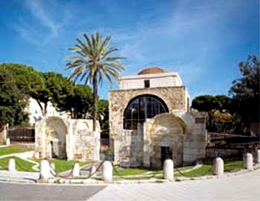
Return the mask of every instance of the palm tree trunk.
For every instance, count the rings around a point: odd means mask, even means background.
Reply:
[[[97,74],[95,71],[93,78],[93,98],[94,102],[93,121],[93,131],[96,131],[96,127],[97,111],[97,102],[98,96],[97,81]]]

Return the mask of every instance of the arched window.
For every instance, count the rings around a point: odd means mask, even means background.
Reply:
[[[124,114],[124,129],[128,129],[135,130],[137,129],[137,124],[139,123],[143,123],[148,118],[152,118],[157,115],[163,113],[167,113],[168,109],[164,101],[157,97],[152,95],[142,95],[132,99],[126,108]]]

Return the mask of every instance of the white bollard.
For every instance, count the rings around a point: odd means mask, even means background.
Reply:
[[[167,180],[173,180],[174,176],[174,164],[172,160],[171,159],[167,159],[164,161],[163,172],[163,178]]]
[[[257,150],[257,154],[256,163],[259,164],[260,164],[260,150]]]
[[[48,161],[46,160],[42,160],[40,163],[40,181],[44,183],[47,183],[49,178],[53,177],[52,176],[50,170],[50,166]]]
[[[243,160],[243,164],[244,168],[249,170],[253,170],[253,159],[252,154],[248,153],[244,155]]]
[[[107,161],[106,160],[103,164],[102,169],[102,180],[105,182],[111,182],[113,179],[113,168],[111,162]]]
[[[16,172],[16,166],[15,161],[12,157],[9,161],[8,168],[9,171],[12,172]]]
[[[224,164],[223,160],[219,157],[217,157],[214,161],[213,174],[219,176],[225,175],[224,174]]]
[[[9,136],[6,140],[6,145],[9,146],[10,146],[10,140]]]
[[[73,167],[72,173],[72,177],[79,177],[80,176],[79,172],[80,174],[80,167],[78,163],[75,163]]]

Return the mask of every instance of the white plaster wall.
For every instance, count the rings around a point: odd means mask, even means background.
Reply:
[[[181,86],[182,84],[182,82],[178,74],[179,73],[163,73],[159,74],[150,74],[144,75],[130,76],[120,77],[119,82],[119,89],[123,90],[126,89],[136,89],[145,88],[144,86],[144,82],[145,80],[149,80],[150,82],[150,88],[160,87],[164,87]]]
[[[29,103],[25,111],[29,113],[29,121],[30,125],[34,125],[37,121],[40,121],[43,117],[43,115],[40,107],[36,100],[32,98],[30,98],[29,101]],[[63,114],[62,112],[58,112],[52,104],[50,101],[47,106],[47,112],[46,116],[57,116],[61,117]],[[44,105],[45,104],[41,103],[42,107],[44,107]]]

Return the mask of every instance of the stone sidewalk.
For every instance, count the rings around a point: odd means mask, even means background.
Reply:
[[[4,171],[0,171],[0,181],[14,182],[23,183],[36,183],[39,177],[39,173],[37,172],[24,172],[20,171],[14,172]]]
[[[112,201],[121,200],[166,200],[203,200],[207,201],[212,200],[231,200],[256,201],[260,200],[260,169],[254,171],[239,175],[231,176],[225,176],[221,178],[179,182],[172,182],[157,184],[132,184],[110,185],[106,188],[92,197],[90,200],[114,200]]]

